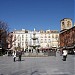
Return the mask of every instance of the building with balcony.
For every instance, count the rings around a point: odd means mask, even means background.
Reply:
[[[13,50],[18,47],[22,48],[25,52],[26,49],[28,49],[28,50],[32,48],[30,46],[34,45],[34,42],[32,38],[34,38],[34,31],[35,31],[35,38],[37,38],[35,41],[35,45],[40,45],[40,46],[36,48],[39,49],[47,48],[45,49],[50,48],[58,48],[59,44],[59,32],[56,30],[45,30],[47,31],[42,30],[38,31],[36,30],[31,31],[29,30],[21,29],[23,30],[15,30],[13,31],[13,35],[12,40],[16,40],[13,42],[12,43],[12,48]]]

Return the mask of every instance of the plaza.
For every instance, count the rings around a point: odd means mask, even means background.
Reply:
[[[75,17],[74,13],[75,9],[75,0],[68,0],[68,3],[67,0],[1,0],[0,3],[0,10],[1,8],[0,15],[0,75],[75,75]],[[67,57],[66,61],[65,59],[64,61],[64,57]],[[64,56],[65,55],[67,56]]]
[[[42,57],[22,57],[22,61],[18,61],[18,58],[16,58],[16,62],[13,62],[13,57],[11,56],[1,56],[0,59],[0,75],[75,75],[75,62],[74,64],[75,60],[75,55],[68,55],[67,60],[65,61],[62,60],[62,55],[61,57],[59,53],[57,53],[56,56]]]

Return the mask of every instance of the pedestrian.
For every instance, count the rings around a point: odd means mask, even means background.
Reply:
[[[20,51],[18,52],[19,60],[20,62],[21,60],[22,52]]]
[[[58,50],[60,51],[60,56],[62,56],[63,52],[63,50],[62,49]]]
[[[64,50],[63,51],[63,61],[66,61],[67,55],[68,53],[66,49]]]
[[[16,51],[14,51],[13,54],[13,60],[15,63],[16,55]]]

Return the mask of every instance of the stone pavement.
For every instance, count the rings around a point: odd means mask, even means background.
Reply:
[[[75,75],[75,62],[74,64],[75,60],[75,55],[68,55],[67,60],[68,61],[62,61],[62,56],[60,56],[57,52],[56,58],[55,56],[43,57],[22,57],[22,61],[18,61],[18,58],[16,58],[16,62],[13,62],[13,57],[3,56],[0,57],[0,75]]]

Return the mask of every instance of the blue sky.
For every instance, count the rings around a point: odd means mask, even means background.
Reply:
[[[8,23],[10,30],[10,31],[14,31],[12,30],[16,29],[18,30],[23,28],[24,29],[33,30],[35,28],[37,30],[42,30],[40,29],[45,30],[49,29],[52,30],[59,30],[60,32],[60,20],[64,18],[71,18],[73,20],[73,24],[75,22],[74,15],[75,17],[74,12],[74,6],[75,8],[74,4],[75,0],[0,0],[0,20],[1,20]]]

